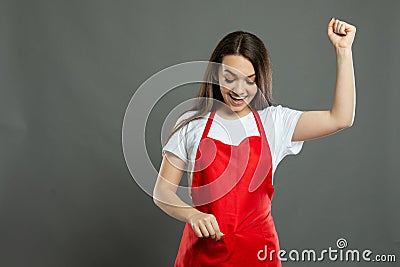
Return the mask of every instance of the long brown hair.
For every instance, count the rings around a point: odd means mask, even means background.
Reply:
[[[175,126],[173,130],[167,138],[164,145],[168,142],[172,135],[191,121],[204,117],[207,113],[216,109],[216,102],[224,102],[218,82],[218,67],[222,62],[224,56],[229,55],[241,55],[251,62],[255,71],[256,77],[255,81],[258,88],[257,93],[249,104],[251,109],[260,110],[270,106],[278,105],[272,100],[272,72],[269,53],[261,39],[249,32],[241,31],[236,31],[228,34],[220,41],[214,50],[209,60],[209,64],[205,72],[203,81],[193,107],[180,114],[180,116],[190,111],[196,111],[193,115],[183,120]]]

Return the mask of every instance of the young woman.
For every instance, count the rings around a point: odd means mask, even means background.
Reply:
[[[336,52],[336,85],[333,104],[330,110],[312,111],[301,111],[275,104],[272,99],[272,74],[269,55],[262,41],[252,33],[241,31],[232,32],[224,37],[218,44],[208,62],[217,63],[206,70],[205,79],[201,86],[195,106],[180,116],[163,149],[163,158],[153,194],[154,203],[170,216],[186,223],[175,262],[175,267],[212,266],[282,266],[278,256],[279,243],[271,211],[271,203],[274,190],[273,183],[273,176],[279,162],[287,155],[299,153],[304,141],[329,135],[352,125],[355,112],[355,83],[352,56],[352,44],[355,36],[356,28],[348,23],[332,18],[328,25],[328,37]],[[185,169],[187,172],[191,198],[193,206],[187,204],[175,193]]]

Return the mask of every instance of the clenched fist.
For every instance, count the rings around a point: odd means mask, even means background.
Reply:
[[[356,31],[356,27],[350,24],[343,21],[337,20],[339,19],[332,18],[329,23],[328,26],[328,36],[330,41],[335,48],[351,48],[354,40]]]

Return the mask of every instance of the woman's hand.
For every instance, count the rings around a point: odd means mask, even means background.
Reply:
[[[220,232],[220,231],[216,218],[213,214],[203,213],[204,212],[199,212],[192,215],[187,219],[196,235],[200,238],[205,237],[209,237],[214,238],[218,241],[221,237],[224,234]]]
[[[351,49],[352,44],[354,40],[356,31],[356,27],[343,21],[337,20],[339,19],[332,18],[329,23],[328,26],[328,36],[330,41],[335,48],[349,48]]]

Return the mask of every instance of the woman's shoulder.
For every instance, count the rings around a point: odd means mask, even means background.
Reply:
[[[179,116],[177,120],[179,122],[183,120],[187,119],[194,115],[196,112],[197,111],[190,110],[188,111],[186,111]]]
[[[267,107],[259,111],[260,117],[264,119],[264,121],[271,121],[278,124],[287,123],[299,117],[304,111],[287,106],[279,104],[276,105]]]
[[[285,121],[288,117],[292,117],[297,114],[303,112],[296,109],[291,108],[287,106],[279,104],[275,104],[277,105],[272,105],[267,107],[260,110],[258,110],[260,117],[264,122],[271,121],[274,123]]]
[[[298,110],[279,104],[275,104],[277,105],[272,105],[257,111],[261,114],[265,114],[278,115],[287,111],[296,111]]]
[[[274,105],[268,106],[262,109],[256,111],[258,111],[258,112],[261,116],[274,115],[278,112],[282,110],[283,106],[279,104],[278,105]]]

